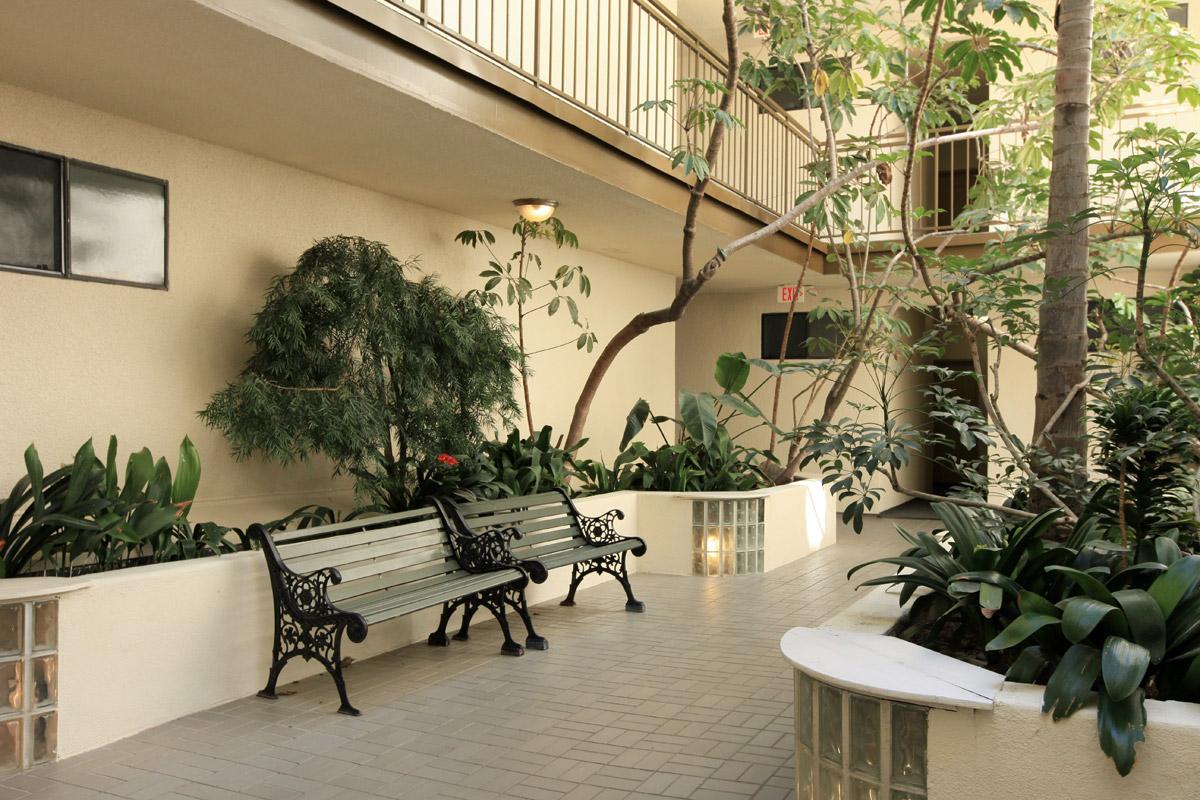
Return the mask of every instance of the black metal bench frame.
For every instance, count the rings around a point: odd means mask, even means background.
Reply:
[[[624,511],[613,509],[595,517],[582,514],[564,489],[553,490],[560,495],[587,546],[597,547],[628,542],[628,548],[593,558],[582,558],[572,564],[572,575],[568,593],[561,606],[574,606],[576,592],[584,578],[593,574],[609,574],[619,582],[627,596],[626,611],[641,613],[646,605],[635,597],[630,583],[627,561],[629,553],[640,558],[646,551],[646,543],[639,537],[626,537],[616,532],[615,521],[624,519]],[[520,539],[523,533],[520,522],[506,527],[476,527],[467,522],[458,504],[446,502],[452,517],[464,533],[477,536],[493,531],[503,531],[507,533],[506,543],[511,547],[511,539]],[[512,554],[510,549],[510,556],[527,569],[547,572],[547,567],[535,558],[528,559]],[[469,606],[465,609],[461,634],[464,639],[475,609]],[[520,510],[522,497],[512,497],[512,506],[503,510]]]
[[[361,714],[349,701],[342,668],[342,637],[356,643],[365,640],[369,625],[361,614],[341,609],[330,599],[328,589],[343,580],[337,567],[323,567],[305,575],[289,569],[266,527],[256,523],[247,530],[248,537],[260,543],[267,563],[275,609],[274,641],[268,681],[257,696],[275,700],[279,675],[287,662],[296,657],[319,662],[332,676],[340,698],[339,713],[356,716]],[[450,521],[443,506],[434,502],[447,543],[461,568],[472,574],[498,573],[496,584],[468,595],[444,601],[439,626],[427,639],[431,646],[448,646],[446,627],[456,609],[466,606],[472,614],[481,606],[495,615],[505,639],[500,651],[507,655],[522,656],[525,649],[513,639],[506,617],[506,608],[513,607],[525,625],[531,647],[546,649],[549,644],[535,632],[525,599],[525,589],[531,579],[538,584],[546,579],[546,570],[539,565],[522,564],[511,555],[510,540],[521,535],[516,529],[487,531],[479,534],[466,534]],[[341,533],[355,533],[386,524],[388,517],[358,519],[331,530],[326,526],[312,537],[296,536],[285,544],[324,538],[334,539]],[[516,569],[521,577],[504,579],[500,573]],[[455,639],[467,639],[466,624]],[[423,608],[438,605],[436,600]]]

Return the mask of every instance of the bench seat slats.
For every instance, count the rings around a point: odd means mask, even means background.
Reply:
[[[539,505],[554,504],[562,504],[564,500],[563,494],[554,491],[531,495],[501,498],[494,500],[476,501],[460,505],[460,511],[465,514],[476,515],[500,510],[507,511],[519,507],[525,508]]]
[[[421,567],[375,575],[329,587],[329,596],[336,604],[350,598],[381,590],[410,585],[415,586],[429,579],[452,574],[462,569],[456,562],[449,559],[440,562],[435,562]]]
[[[326,567],[349,567],[368,561],[390,557],[398,557],[397,566],[405,566],[446,557],[450,552],[443,533],[433,532],[412,535],[351,547],[341,547],[296,558],[284,558],[290,569],[303,573]],[[343,575],[345,580],[351,579]]]
[[[417,509],[393,514],[359,518],[354,520],[273,533],[272,537],[277,546],[290,542],[319,538],[376,527],[405,525],[411,523],[424,523],[436,528],[440,526],[440,520],[433,509]]]
[[[535,559],[542,562],[547,569],[551,569],[633,549],[638,543],[634,541],[624,541],[601,545],[584,545],[575,547],[547,549],[534,548],[527,551],[514,550],[514,556],[520,559]]]
[[[466,573],[450,581],[443,581],[430,585],[420,592],[389,593],[366,601],[351,601],[342,605],[346,610],[361,614],[370,623],[388,619],[480,591],[500,583],[519,580],[522,574],[516,568],[493,573],[474,574]]]
[[[569,508],[560,502],[558,504],[516,509],[509,511],[500,511],[493,513],[481,514],[473,513],[465,517],[468,523],[474,527],[491,527],[498,526],[503,527],[515,524],[522,528],[536,520],[552,517],[565,518],[569,517]]]
[[[325,552],[368,544],[396,540],[398,548],[407,548],[410,537],[423,535],[427,537],[444,537],[444,533],[436,526],[423,522],[418,525],[392,526],[377,527],[314,539],[301,540],[277,545],[277,549],[286,562],[314,553]]]

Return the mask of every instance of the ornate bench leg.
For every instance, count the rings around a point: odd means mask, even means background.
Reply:
[[[627,595],[626,610],[632,612],[644,612],[645,604],[633,595],[626,563],[627,551],[603,556],[589,561],[573,564],[571,583],[568,596],[560,605],[569,606],[575,605],[574,595],[583,578],[591,574],[606,573],[613,576],[621,585]]]
[[[626,611],[640,613],[645,611],[645,604],[634,596],[629,579],[629,575],[626,563],[628,552],[621,552],[619,558],[619,569],[612,572],[616,578],[621,584],[627,596]]]
[[[338,713],[353,716],[360,716],[361,712],[350,704],[343,674],[341,651],[341,632],[339,628],[335,645],[332,664],[325,663],[334,681],[338,691],[341,703]]]
[[[506,611],[505,590],[503,586],[483,591],[477,595],[479,605],[488,609],[497,619],[505,640],[501,648],[501,653],[507,655],[520,656],[524,654],[524,648],[513,639],[506,617]]]
[[[526,647],[538,650],[547,650],[549,646],[548,640],[536,633],[529,613],[523,588],[507,588],[504,593],[505,602],[520,616],[527,630]]]
[[[429,635],[427,641],[430,646],[446,647],[451,642],[446,632],[450,619],[457,608],[466,602],[466,598],[460,598],[455,600],[444,602],[438,629]]]
[[[469,640],[469,628],[473,617],[479,606],[478,600],[470,599],[464,605],[461,625],[459,631],[451,637],[459,641],[465,641]]]
[[[580,564],[577,563],[572,565],[572,575],[568,595],[560,604],[562,606],[574,606],[576,602],[574,598],[576,591],[586,572],[580,569]]]

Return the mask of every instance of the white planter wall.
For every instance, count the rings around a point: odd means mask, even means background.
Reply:
[[[1011,800],[1015,798],[1113,800],[1152,798],[1159,800],[1194,800],[1198,795],[1195,777],[1200,770],[1200,704],[1147,701],[1146,740],[1137,745],[1137,760],[1131,774],[1123,779],[1099,747],[1094,706],[1078,711],[1071,718],[1055,722],[1041,711],[1043,687],[1006,682],[991,672],[959,662],[947,664],[944,656],[881,635],[899,615],[895,595],[878,589],[822,627],[846,639],[851,646],[841,653],[836,642],[818,654],[789,645],[790,632],[784,639],[783,649],[798,671],[860,695],[924,706],[929,709],[927,735],[927,800]],[[887,657],[876,668],[864,654],[864,648]],[[863,644],[863,634],[876,637],[879,645]],[[959,692],[972,692],[971,708]]]
[[[644,572],[681,575],[693,575],[693,552],[692,527],[693,502],[697,500],[761,498],[765,499],[765,571],[770,571],[834,543],[836,539],[836,506],[819,480],[808,479],[787,485],[745,492],[687,493],[657,492],[638,492],[639,531],[648,543],[648,553],[639,559],[639,569]]]

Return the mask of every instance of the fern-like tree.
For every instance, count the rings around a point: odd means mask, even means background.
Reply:
[[[508,324],[474,298],[456,296],[430,276],[412,279],[418,263],[396,259],[385,245],[358,237],[340,236],[320,240],[302,254],[294,271],[275,279],[247,337],[255,350],[238,379],[216,393],[200,415],[209,425],[224,432],[239,460],[255,455],[286,464],[320,453],[357,478],[357,490],[377,505],[399,510],[419,502],[415,490],[443,452],[471,452],[494,425],[508,425],[517,412],[514,396],[514,370],[519,357]]]

